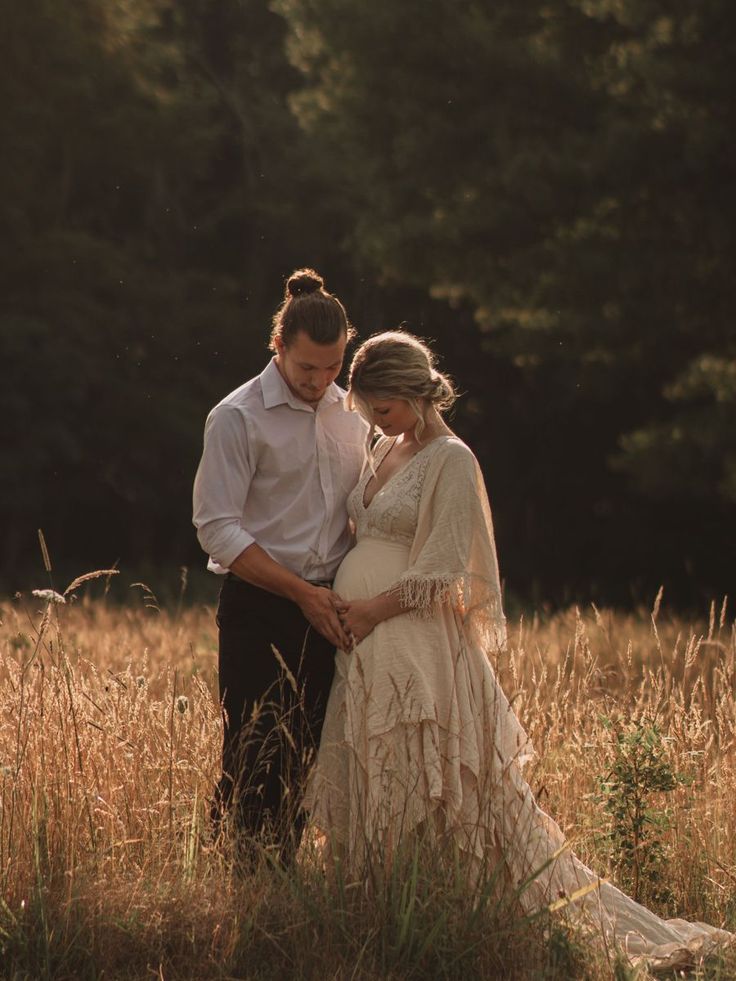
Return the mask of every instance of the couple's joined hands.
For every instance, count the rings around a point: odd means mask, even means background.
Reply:
[[[298,604],[305,617],[315,629],[337,647],[349,651],[351,645],[349,636],[342,624],[336,608],[343,602],[339,595],[329,588],[317,586],[312,586],[300,597]]]
[[[304,596],[299,604],[306,618],[312,626],[341,650],[350,651],[370,633],[379,621],[376,615],[374,600],[355,600],[347,602],[331,589],[323,587],[312,587]]]

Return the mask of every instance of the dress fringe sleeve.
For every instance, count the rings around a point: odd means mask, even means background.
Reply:
[[[401,602],[416,617],[430,617],[438,604],[449,604],[462,621],[464,630],[489,653],[506,645],[506,630],[490,507],[480,467],[471,451],[459,439],[451,438],[434,454],[428,466],[421,497],[416,535],[410,552],[409,567],[395,585]]]

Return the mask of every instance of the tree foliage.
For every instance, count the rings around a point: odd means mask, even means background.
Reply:
[[[513,367],[502,403],[484,397],[477,429],[487,428],[489,415],[502,413],[521,460],[508,447],[501,459],[515,471],[505,493],[517,500],[515,530],[528,526],[525,555],[541,540],[577,523],[580,562],[590,577],[612,537],[631,546],[618,571],[647,562],[632,530],[653,517],[676,530],[661,554],[662,565],[708,559],[693,543],[695,509],[705,505],[723,521],[733,521],[734,405],[731,380],[736,353],[733,219],[736,190],[733,147],[734,48],[736,16],[725,0],[639,3],[616,0],[541,2],[394,4],[387,0],[278,0],[291,26],[290,55],[307,80],[295,102],[305,123],[331,135],[341,170],[352,175],[353,193],[362,204],[352,244],[390,278],[414,283],[473,309],[483,350]],[[471,390],[482,392],[482,373],[476,369]]]
[[[42,525],[53,549],[79,568],[122,560],[168,563],[200,561],[189,523],[189,490],[207,407],[264,364],[268,322],[286,272],[304,262],[324,270],[364,334],[399,322],[431,337],[465,393],[453,421],[484,464],[496,511],[502,563],[514,591],[563,598],[567,587],[619,599],[638,574],[642,588],[670,580],[692,599],[691,583],[723,590],[736,508],[734,284],[734,28],[736,16],[724,0],[521,0],[406,0],[81,0],[68,10],[46,0],[8,6],[0,62],[0,225],[8,253],[1,267],[0,354],[7,368],[0,396],[6,451],[0,505],[11,521],[0,546],[0,578],[15,586]]]
[[[54,554],[67,557],[73,568],[115,560],[175,562],[198,556],[190,525],[190,488],[207,407],[264,361],[268,316],[278,297],[279,281],[290,262],[302,261],[307,245],[289,205],[317,175],[293,176],[303,138],[285,103],[294,76],[283,51],[284,23],[262,2],[136,0],[132,3],[84,0],[69,11],[44,0],[13,6],[0,71],[3,102],[0,218],[5,240],[15,246],[1,269],[0,351],[11,381],[0,392],[8,464],[2,492],[4,510],[13,517],[0,549],[1,573],[13,583],[32,551],[36,528],[43,525]]]

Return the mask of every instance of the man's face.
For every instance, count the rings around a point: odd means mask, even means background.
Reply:
[[[328,387],[338,376],[342,367],[347,338],[343,336],[334,344],[317,344],[304,331],[299,330],[287,347],[279,337],[275,339],[277,353],[276,362],[279,370],[293,394],[306,403],[315,406],[320,401]]]

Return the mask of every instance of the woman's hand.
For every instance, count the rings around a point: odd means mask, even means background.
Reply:
[[[377,624],[396,616],[407,612],[409,608],[402,605],[400,601],[398,592],[392,589],[368,599],[345,601],[338,602],[335,607],[337,615],[344,632],[350,636],[351,646],[344,650],[352,650],[370,634]]]
[[[344,632],[348,634],[352,641],[351,649],[358,645],[370,634],[377,624],[381,622],[379,596],[372,599],[355,600],[338,604],[336,608]]]

